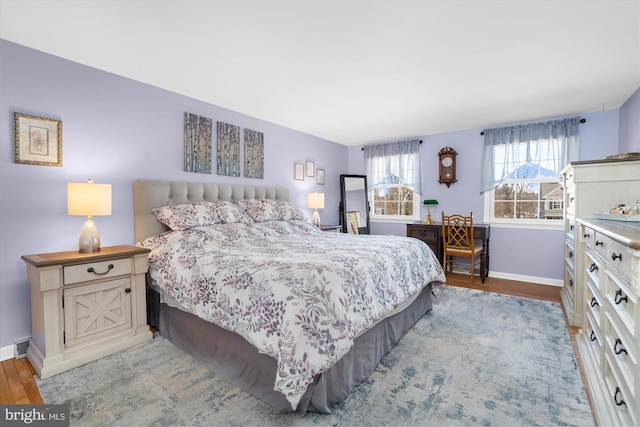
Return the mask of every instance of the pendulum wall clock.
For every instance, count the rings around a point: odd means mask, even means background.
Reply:
[[[457,182],[456,175],[456,160],[457,152],[453,148],[449,147],[445,147],[438,152],[439,160],[439,183],[445,184],[449,187],[453,183]]]

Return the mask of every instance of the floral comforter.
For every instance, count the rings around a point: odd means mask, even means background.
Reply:
[[[441,267],[432,251],[418,239],[389,236],[356,235],[322,232],[306,221],[268,221],[254,224],[228,223],[168,232],[145,240],[142,245],[152,249],[149,256],[150,274],[154,283],[191,313],[241,335],[260,351],[276,359],[278,368],[273,389],[283,393],[294,409],[315,376],[327,370],[352,347],[354,339],[432,282],[446,280]]]

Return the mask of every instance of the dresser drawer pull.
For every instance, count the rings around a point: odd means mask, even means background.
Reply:
[[[584,238],[588,238],[590,236],[589,233],[585,233],[583,236]]]
[[[130,293],[131,292],[131,288],[125,288],[125,293]]]
[[[591,272],[595,272],[593,271],[598,270],[598,266],[594,263],[591,264],[593,265],[591,265],[589,271]]]
[[[619,401],[618,398],[618,394],[621,394],[621,391],[619,387],[616,387],[616,389],[613,399],[614,397],[614,401],[617,406],[622,406],[622,405],[626,406],[626,405],[625,401],[621,399]]]
[[[592,341],[592,342],[597,340],[597,335],[596,337],[595,332],[593,329],[590,335],[590,341]]]
[[[622,260],[622,253],[618,254],[617,255],[614,251],[614,253],[612,253],[612,260],[614,260],[614,262],[617,258],[618,259]]]
[[[96,272],[94,268],[93,267],[89,267],[87,270],[88,273],[93,273],[96,275],[105,275],[111,271],[114,267],[114,265],[113,264],[109,264],[107,267],[107,269],[105,272],[101,273]]]
[[[623,293],[621,289],[618,289],[615,294],[614,301],[616,305],[619,304],[624,301],[626,303],[628,302],[628,298],[625,294],[625,296],[622,296]]]
[[[573,279],[570,279],[569,282],[569,286],[572,287],[574,283],[573,284]]]
[[[597,246],[603,246],[603,241],[596,241],[595,244]]]
[[[599,306],[599,304],[595,297],[593,297],[590,303],[591,308],[592,307]]]
[[[618,355],[622,353],[627,354],[628,354],[625,348],[623,347],[622,346],[622,341],[618,338],[616,338],[613,350],[614,350],[614,353]],[[617,347],[618,347],[619,344],[621,346],[619,350]]]
[[[569,251],[569,258],[571,259],[573,256],[573,251]]]

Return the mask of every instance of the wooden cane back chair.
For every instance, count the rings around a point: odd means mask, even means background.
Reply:
[[[448,264],[448,271],[451,272],[453,263],[451,257],[465,257],[470,259],[470,273],[471,285],[474,285],[474,273],[476,265],[479,267],[482,261],[483,247],[475,247],[473,221],[473,214],[466,216],[455,214],[447,216],[442,212],[443,266],[446,273]]]

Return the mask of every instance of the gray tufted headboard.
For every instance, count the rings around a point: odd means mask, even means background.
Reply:
[[[148,237],[159,234],[169,229],[158,221],[150,212],[152,208],[173,204],[178,204],[191,202],[225,200],[229,201],[245,199],[269,199],[289,201],[289,190],[284,187],[273,187],[227,184],[202,183],[174,181],[138,179],[134,181],[134,214],[136,242],[140,242]]]

